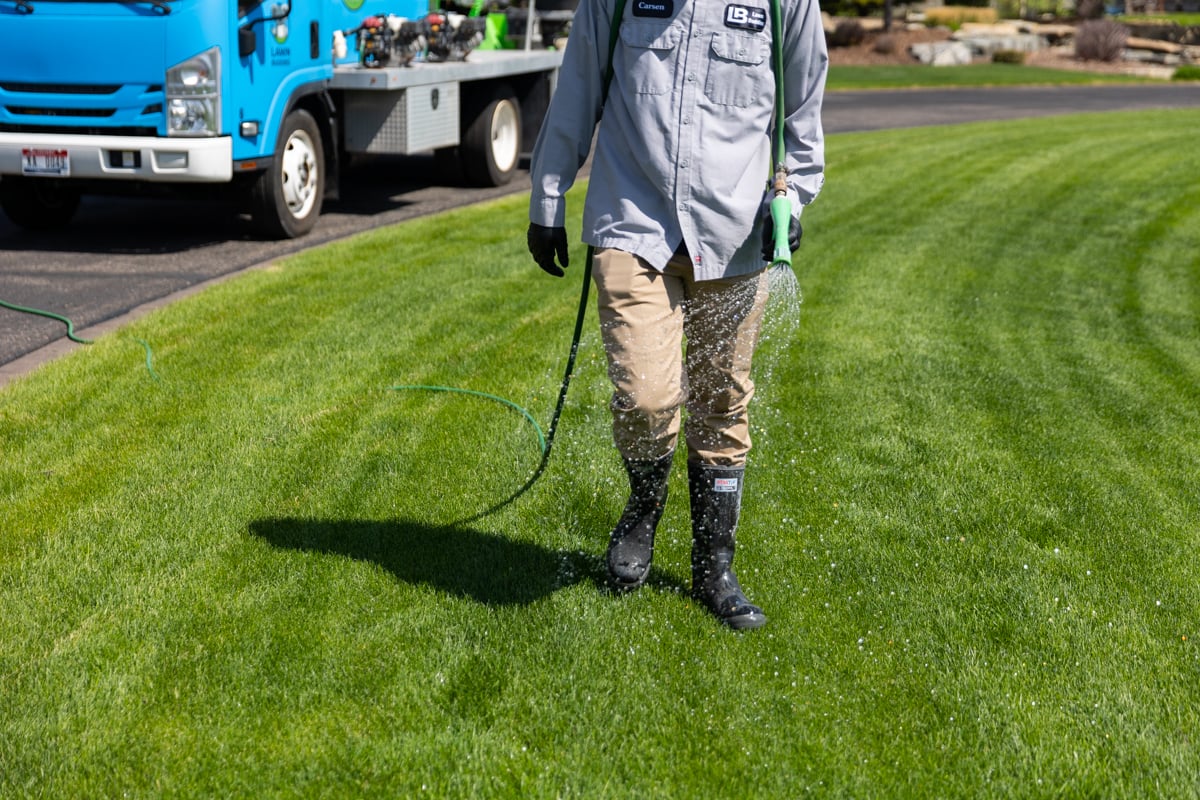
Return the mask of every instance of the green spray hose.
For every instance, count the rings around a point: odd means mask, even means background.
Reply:
[[[26,307],[0,300],[0,307],[6,308],[13,311],[45,317],[58,321],[66,325],[67,329],[67,337],[72,341],[82,344],[91,344],[92,340],[84,339],[77,336],[74,331],[74,323],[69,319],[64,316],[59,315],[49,311]]]
[[[422,390],[432,392],[453,393],[489,399],[504,405],[514,410],[520,414],[534,427],[539,446],[539,452],[544,453],[547,448],[546,439],[539,424],[526,409],[500,396],[485,392],[461,388],[436,385],[424,385],[413,384],[409,385],[398,385],[390,388],[394,391]]]
[[[390,388],[396,391],[416,390],[457,393],[489,399],[514,409],[532,424],[537,434],[541,455],[538,466],[525,483],[507,498],[476,514],[453,523],[459,525],[472,522],[487,516],[510,504],[526,492],[541,476],[547,467],[575,365],[586,313],[595,249],[589,245],[585,261],[580,299],[570,348],[556,404],[547,433],[543,434],[541,427],[526,409],[497,395],[467,389],[430,385],[399,385]]]
[[[773,196],[769,209],[773,225],[774,239],[774,249],[771,267],[785,265],[791,267],[791,252],[789,244],[789,234],[792,212],[791,202],[787,196],[784,131],[785,111],[784,84],[784,69],[782,47],[782,16],[780,0],[770,0],[772,29],[772,61],[776,84],[775,105],[775,134],[773,142],[773,159],[774,169]]]
[[[549,461],[558,425],[565,403],[576,360],[587,308],[595,248],[589,244],[586,255],[579,304],[570,348],[556,404],[547,433],[543,437],[541,429],[533,418],[525,409],[500,397],[470,390],[418,385],[392,387],[397,390],[411,389],[453,392],[481,396],[514,408],[533,424],[537,431],[542,454],[539,464],[527,481],[509,497],[485,510],[455,524],[474,521],[490,514],[512,502],[526,492],[542,475]],[[613,59],[618,39],[618,33],[626,0],[615,0],[609,33],[608,50],[608,62],[602,84],[602,107],[606,102],[614,73]]]
[[[0,300],[0,307],[21,313],[34,315],[56,320],[66,325],[68,339],[79,344],[92,344],[93,340],[82,338],[75,334],[73,321],[66,317],[49,311],[27,307]],[[145,350],[145,363],[147,371],[155,381],[161,381],[153,366],[153,354],[150,344],[143,339],[134,338]]]
[[[544,434],[538,423],[526,409],[504,398],[489,393],[467,389],[430,385],[399,385],[391,387],[394,391],[420,390],[463,394],[493,400],[519,412],[533,427],[537,437],[541,459],[534,473],[512,496],[470,519],[474,520],[491,513],[516,499],[531,487],[544,471],[548,463],[556,431],[564,406],[576,359],[587,307],[588,289],[591,277],[594,249],[589,246],[585,263],[581,296],[569,356],[548,433]],[[75,333],[73,321],[66,317],[52,312],[20,305],[0,300],[0,307],[17,312],[39,316],[59,321],[67,327],[67,335],[70,340],[80,344],[92,344],[93,340],[82,338]],[[145,350],[145,365],[148,372],[155,381],[161,381],[153,366],[153,352],[149,342],[140,338],[134,338]]]

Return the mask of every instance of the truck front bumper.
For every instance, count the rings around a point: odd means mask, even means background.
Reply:
[[[164,183],[228,183],[232,177],[232,141],[230,137],[200,138],[177,138],[0,132],[0,176],[27,175],[73,179],[104,179],[146,181]]]

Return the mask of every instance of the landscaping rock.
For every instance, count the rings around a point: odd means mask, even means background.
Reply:
[[[910,48],[910,53],[922,63],[934,66],[943,66],[966,65],[971,63],[973,59],[972,48],[961,42],[953,41],[913,44]]]
[[[1185,49],[1183,45],[1161,40],[1130,36],[1126,41],[1126,46],[1133,49],[1144,50],[1160,53],[1176,55],[1181,55]]]
[[[983,33],[960,31],[951,38],[969,46],[975,55],[990,58],[996,51],[1005,51],[1034,52],[1041,49],[1047,45],[1046,40],[1039,36],[1033,34],[1011,33],[1004,35],[999,35],[992,33]]]
[[[1022,33],[1020,26],[1012,22],[985,23],[969,22],[963,22],[957,33],[972,37],[977,36],[989,37],[994,36],[1002,37],[1016,35]]]
[[[1069,40],[1074,37],[1076,29],[1074,25],[1057,23],[1024,22],[1018,25],[1022,33],[1026,33],[1042,37],[1052,46]]]
[[[1137,38],[1143,38],[1166,41],[1187,45],[1200,45],[1200,26],[1187,26],[1172,24],[1134,23],[1128,25],[1131,35]]]
[[[1160,64],[1168,66],[1177,66],[1183,63],[1183,58],[1179,55],[1138,48],[1126,48],[1122,56],[1124,60],[1150,64]]]

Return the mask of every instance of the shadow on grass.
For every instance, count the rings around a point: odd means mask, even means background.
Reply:
[[[379,565],[404,582],[431,587],[453,596],[468,598],[487,605],[521,605],[531,603],[557,590],[587,580],[599,580],[586,553],[554,551],[535,544],[517,541],[462,527],[431,526],[402,520],[372,521],[276,518],[251,522],[249,532],[277,548],[342,556]]]
[[[587,580],[601,593],[611,593],[602,558],[580,551],[559,551],[458,526],[433,526],[402,520],[371,521],[270,518],[251,522],[248,532],[276,548],[346,557],[380,566],[405,583],[430,587],[447,594],[494,606],[526,605],[560,590]],[[654,566],[648,583],[661,589],[678,592],[682,588],[670,577]]]

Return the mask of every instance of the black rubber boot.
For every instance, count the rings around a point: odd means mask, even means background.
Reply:
[[[630,496],[621,518],[611,534],[607,554],[607,566],[614,588],[618,591],[630,591],[640,587],[646,580],[652,559],[656,527],[662,515],[668,492],[668,479],[672,462],[673,452],[655,460],[624,460],[630,486]]]
[[[735,630],[753,629],[763,626],[768,620],[761,610],[746,598],[732,569],[735,547],[735,534],[740,512],[744,467],[720,467],[689,463],[688,468],[693,534],[692,563],[693,597],[724,623]]]

